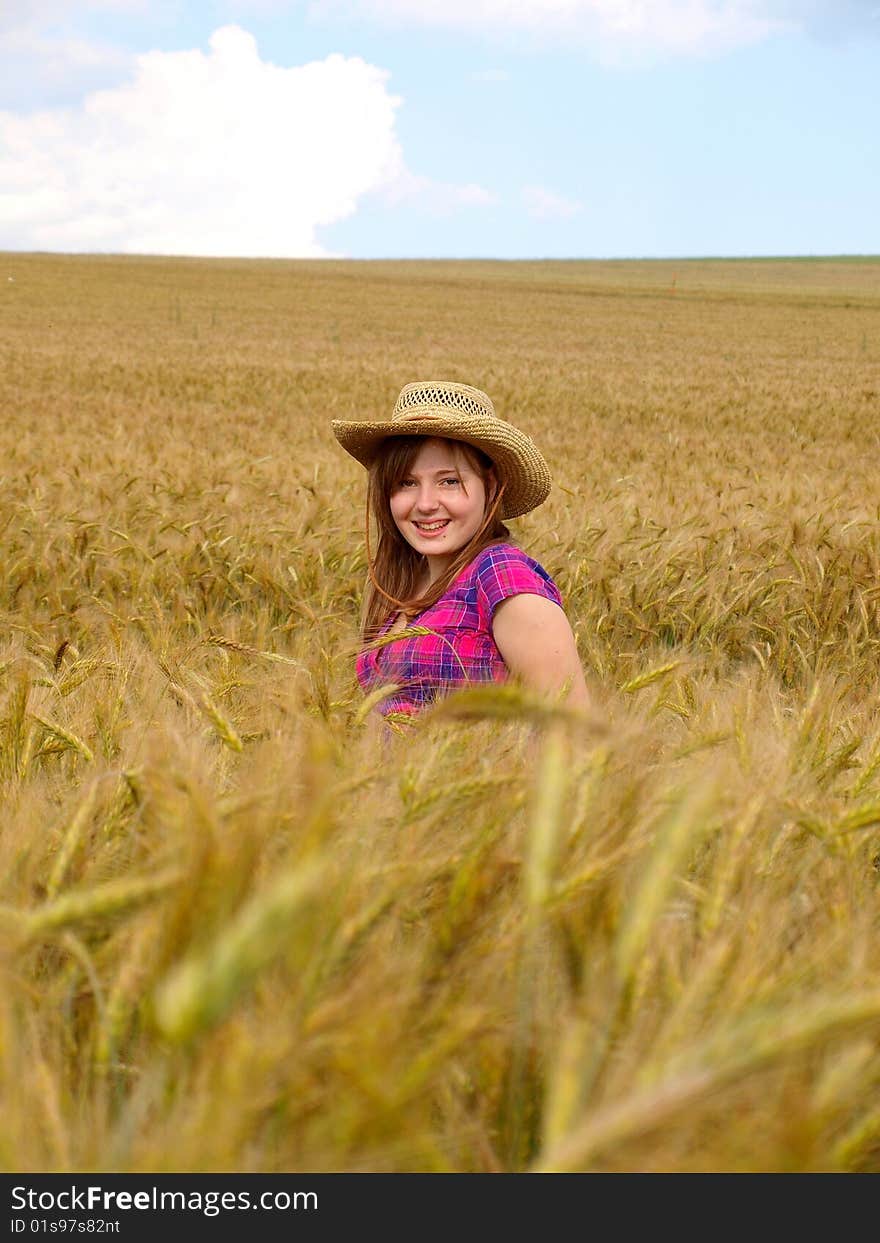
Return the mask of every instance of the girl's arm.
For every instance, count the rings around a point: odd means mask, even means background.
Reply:
[[[566,704],[575,707],[586,707],[589,703],[589,695],[571,627],[562,608],[546,597],[529,594],[517,594],[502,601],[495,610],[492,623],[493,638],[509,671],[531,689],[549,693],[559,692],[567,682],[569,689]]]

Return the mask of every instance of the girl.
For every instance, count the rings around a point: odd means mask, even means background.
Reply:
[[[446,380],[411,383],[402,389],[389,422],[332,422],[332,431],[342,447],[368,469],[367,522],[368,581],[362,620],[363,647],[357,660],[357,677],[365,692],[393,683],[396,688],[379,705],[384,716],[416,714],[445,692],[474,683],[503,682],[512,675],[531,689],[552,694],[565,690],[569,705],[586,706],[588,695],[574,639],[557,587],[542,566],[515,546],[503,521],[529,512],[546,500],[552,482],[544,459],[527,436],[496,416],[491,400],[480,390]],[[375,560],[369,556],[369,511],[379,531]]]

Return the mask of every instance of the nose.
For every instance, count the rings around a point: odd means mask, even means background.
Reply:
[[[438,499],[436,487],[431,481],[423,481],[419,486],[415,507],[418,512],[423,513],[430,513],[435,511],[438,507]]]

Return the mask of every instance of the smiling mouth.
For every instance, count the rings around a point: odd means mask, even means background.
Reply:
[[[443,529],[449,523],[450,519],[445,519],[427,523],[414,522],[413,524],[418,531],[433,532]]]

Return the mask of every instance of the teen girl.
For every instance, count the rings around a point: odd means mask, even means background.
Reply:
[[[384,716],[416,714],[448,691],[477,683],[504,682],[511,676],[538,692],[566,694],[570,706],[586,706],[588,695],[574,639],[558,589],[543,567],[515,545],[503,521],[529,512],[545,500],[552,484],[545,461],[529,437],[498,417],[488,396],[476,388],[447,381],[411,383],[402,388],[390,420],[382,422],[332,422],[334,436],[368,471],[368,580],[362,620],[363,647],[357,659],[357,678],[365,693],[392,683],[397,688],[378,705]],[[369,547],[369,511],[378,528],[378,547],[372,560]],[[400,630],[402,638],[370,646]]]

